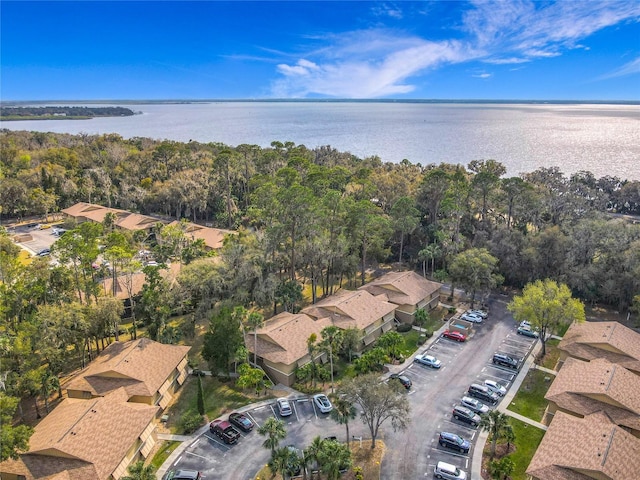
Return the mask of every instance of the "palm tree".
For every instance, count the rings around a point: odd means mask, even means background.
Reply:
[[[145,466],[144,461],[138,461],[128,467],[129,476],[121,477],[121,480],[156,480],[155,470],[156,470],[154,466],[150,464]]]
[[[273,476],[277,475],[278,473],[282,474],[283,478],[288,467],[293,459],[294,452],[287,447],[282,447],[273,451],[272,456],[268,464]]]
[[[497,410],[493,410],[485,414],[481,415],[481,420],[479,425],[481,428],[489,433],[489,438],[491,441],[490,459],[493,460],[496,448],[497,440],[503,437],[504,433],[509,421],[509,417],[505,414]]]
[[[349,447],[336,441],[325,441],[320,455],[322,463],[322,472],[327,475],[327,480],[337,480],[340,476],[340,471],[348,468],[351,464],[351,453]]]
[[[280,440],[283,440],[286,436],[285,426],[284,422],[273,417],[269,417],[262,426],[258,428],[258,432],[260,435],[267,436],[267,438],[263,443],[263,447],[271,449],[272,458],[274,457],[277,446],[278,447]]]
[[[512,426],[513,425],[507,424],[504,431],[503,437],[507,443],[507,448],[506,453],[509,454],[511,445],[515,440],[515,433]]]
[[[504,480],[508,478],[511,474],[515,468],[515,464],[509,456],[506,456],[501,459],[497,461],[491,461],[489,465],[489,469],[490,473],[492,479],[497,480]]]
[[[311,444],[305,449],[305,457],[310,464],[314,460],[319,472],[321,469],[321,454],[325,440],[323,440],[320,436],[316,436],[313,440]],[[311,476],[313,476],[313,469],[311,472]]]
[[[258,312],[251,312],[248,316],[246,322],[249,327],[253,330],[254,338],[254,366],[257,366],[257,329],[261,328],[264,324],[264,317]]]
[[[322,347],[328,349],[330,360],[331,386],[331,391],[333,394],[334,382],[333,355],[334,350],[339,350],[342,342],[342,330],[337,327],[333,325],[329,325],[331,326],[326,327],[321,331],[321,335],[323,339]]]
[[[345,398],[336,398],[333,403],[333,409],[330,413],[331,418],[339,424],[344,424],[346,428],[346,440],[348,446],[350,442],[349,427],[349,421],[356,418],[356,410],[352,402],[351,402]]]

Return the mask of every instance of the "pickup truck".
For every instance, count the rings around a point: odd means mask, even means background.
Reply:
[[[222,440],[223,440],[225,444],[233,444],[237,442],[240,437],[240,433],[227,421],[217,419],[210,423],[210,432],[214,434]]]

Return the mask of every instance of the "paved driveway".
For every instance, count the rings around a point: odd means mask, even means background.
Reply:
[[[476,327],[476,331],[466,343],[460,343],[441,338],[435,340],[428,348],[428,353],[434,355],[444,363],[440,370],[433,370],[415,363],[408,366],[403,372],[412,379],[414,387],[409,394],[412,411],[412,422],[406,431],[394,432],[386,427],[383,437],[387,447],[381,475],[382,479],[416,479],[433,478],[433,470],[438,461],[445,461],[461,468],[470,474],[473,449],[467,455],[440,447],[438,443],[439,432],[444,431],[455,433],[472,441],[472,447],[480,431],[452,418],[452,409],[466,393],[470,383],[483,383],[485,379],[492,379],[508,387],[516,376],[515,371],[493,365],[491,361],[494,352],[502,352],[519,357],[527,356],[534,344],[534,340],[516,335],[515,323],[506,308],[507,297],[492,296],[489,302],[490,312],[489,318]],[[473,480],[480,477],[469,475]]]

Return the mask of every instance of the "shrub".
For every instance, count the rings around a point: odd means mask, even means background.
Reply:
[[[418,338],[417,343],[419,345],[423,345],[426,341],[427,337],[424,335],[422,335]]]
[[[455,314],[457,310],[455,307],[449,307],[448,309],[448,313],[451,314]]]
[[[429,330],[426,330],[424,334],[423,335],[427,338],[431,338],[433,335],[433,331]]]
[[[319,386],[313,387],[312,385],[308,384],[294,383],[293,388],[296,390],[306,394],[313,394],[318,393],[322,391],[322,388]]]
[[[400,323],[397,327],[397,331],[401,333],[405,333],[411,331],[412,329],[412,325],[407,323]]]
[[[195,411],[189,410],[182,415],[180,419],[179,424],[182,429],[184,433],[188,434],[193,432],[199,428],[203,424],[204,419],[202,415]]]

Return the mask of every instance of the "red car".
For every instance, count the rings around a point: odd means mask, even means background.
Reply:
[[[457,332],[447,330],[443,332],[442,336],[446,338],[460,342],[462,342],[466,341],[466,337],[464,334]]]

